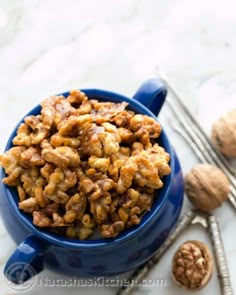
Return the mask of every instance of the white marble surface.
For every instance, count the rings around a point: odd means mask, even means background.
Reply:
[[[186,103],[197,115],[203,127],[209,132],[212,123],[222,112],[236,107],[236,57],[236,4],[235,0],[133,0],[125,1],[99,0],[47,0],[0,0],[0,139],[0,148],[2,152],[11,131],[21,117],[30,109],[40,102],[46,96],[74,88],[95,87],[108,89],[123,93],[131,96],[142,81],[160,74],[165,75]],[[167,279],[167,287],[145,288],[138,290],[136,294],[184,294],[189,293],[175,287],[170,276],[171,257],[177,246],[186,239],[199,239],[210,243],[206,235],[197,226],[177,241],[148,277]],[[220,217],[223,238],[234,288],[236,291],[236,258],[235,213],[227,203],[215,213]],[[0,258],[1,272],[5,262],[15,246],[0,222],[0,243],[1,247]],[[177,148],[185,173],[197,161],[183,141]],[[115,294],[115,288],[91,288],[68,288],[66,292],[70,294]],[[36,295],[45,293],[54,295],[65,294],[65,287],[44,288],[36,287],[27,294]],[[198,294],[220,294],[215,273],[209,285]],[[8,288],[1,273],[0,278],[0,295],[13,294],[13,290]],[[56,278],[55,274],[43,273],[51,278]],[[176,135],[173,135],[173,141],[177,143]]]

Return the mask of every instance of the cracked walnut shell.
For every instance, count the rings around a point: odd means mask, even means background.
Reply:
[[[198,290],[204,287],[209,281],[212,275],[213,267],[212,257],[207,246],[203,243],[199,241],[194,240],[190,241],[187,241],[180,246],[174,255],[172,263],[172,276],[177,285],[186,289],[191,290]]]
[[[185,180],[185,190],[189,200],[196,208],[205,212],[210,212],[218,207],[220,207],[227,198],[230,191],[230,184],[228,179],[224,173],[218,168],[214,166],[207,164],[198,164],[186,175]]]
[[[236,110],[234,110],[227,113],[214,123],[212,127],[212,132],[211,136],[213,144],[217,147],[220,152],[229,157],[236,157]]]

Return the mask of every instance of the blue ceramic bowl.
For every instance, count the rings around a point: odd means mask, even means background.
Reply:
[[[70,239],[53,234],[45,230],[41,230],[33,225],[31,216],[23,212],[18,209],[18,199],[16,190],[1,183],[1,213],[3,221],[9,233],[18,245],[6,264],[4,272],[5,276],[11,281],[17,284],[27,281],[31,276],[26,274],[19,276],[19,265],[22,265],[22,270],[25,264],[31,266],[35,274],[40,272],[45,268],[68,275],[81,277],[110,276],[129,271],[137,267],[149,259],[165,240],[178,219],[181,210],[183,198],[183,179],[180,165],[176,154],[171,145],[164,129],[158,141],[170,155],[171,159],[170,163],[172,171],[169,176],[164,177],[164,187],[156,193],[156,197],[152,208],[143,218],[139,225],[123,232],[116,238],[109,239],[89,240],[82,241]],[[165,99],[167,91],[161,80],[153,79],[145,82],[138,90],[132,99],[122,95],[104,90],[92,89],[82,89],[89,98],[95,98],[102,101],[109,101],[118,102],[125,101],[129,103],[129,108],[135,112],[150,116],[157,120],[156,116],[160,111]],[[7,144],[6,151],[12,147],[12,140],[16,133],[18,125],[11,135]],[[37,106],[27,115],[35,115],[40,112],[41,107]],[[1,172],[1,178],[6,177],[3,169]],[[11,267],[18,264],[18,268],[13,268]],[[63,94],[67,98],[68,92]]]

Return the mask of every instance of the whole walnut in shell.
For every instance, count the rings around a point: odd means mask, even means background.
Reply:
[[[227,113],[214,123],[212,127],[212,136],[211,134],[213,144],[225,155],[231,157],[236,157],[236,110],[234,110]]]
[[[185,180],[185,190],[188,197],[190,201],[196,208],[206,212],[210,212],[216,208],[221,206],[222,204],[227,198],[230,191],[230,184],[228,179],[222,171],[218,168],[214,166],[207,164],[198,164],[186,175]]]
[[[213,268],[212,257],[209,251],[207,246],[202,242],[193,240],[194,241],[187,241],[180,246],[174,255],[172,263],[172,276],[177,285],[186,289],[191,290],[198,290],[202,288],[207,284],[210,279],[212,275]]]

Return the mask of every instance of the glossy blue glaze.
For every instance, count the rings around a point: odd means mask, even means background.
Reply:
[[[7,275],[7,271],[12,264],[20,262],[30,264],[35,270],[35,272],[39,272],[44,268],[69,275],[74,275],[83,277],[96,276],[106,276],[115,275],[135,268],[150,258],[153,254],[164,241],[175,224],[179,216],[182,207],[183,197],[183,179],[180,165],[177,157],[164,131],[163,131],[158,141],[166,150],[171,156],[171,164],[172,174],[163,178],[164,184],[163,188],[156,193],[156,197],[153,205],[151,211],[146,214],[139,225],[129,230],[125,231],[116,238],[112,239],[106,239],[79,241],[58,236],[45,230],[41,230],[33,225],[31,216],[20,211],[17,206],[18,199],[16,190],[1,183],[1,197],[0,202],[2,218],[9,233],[19,246],[9,259],[5,268],[5,275]],[[83,89],[89,98],[94,98],[104,101],[112,101],[116,102],[127,101],[130,109],[137,113],[149,115],[157,120],[153,113],[143,105],[140,101],[152,108],[153,112],[158,113],[164,101],[166,91],[161,81],[148,80],[139,88],[141,92],[137,92],[134,97],[139,101],[112,92],[96,89]],[[12,140],[16,133],[18,125],[10,137],[5,150],[8,150],[12,145]],[[11,276],[7,278],[17,284],[17,275],[11,272]],[[41,108],[38,106],[29,113],[34,115],[39,113]],[[0,176],[5,177],[3,169]],[[68,92],[63,94],[67,98]],[[148,94],[150,99],[150,105],[148,102]]]

